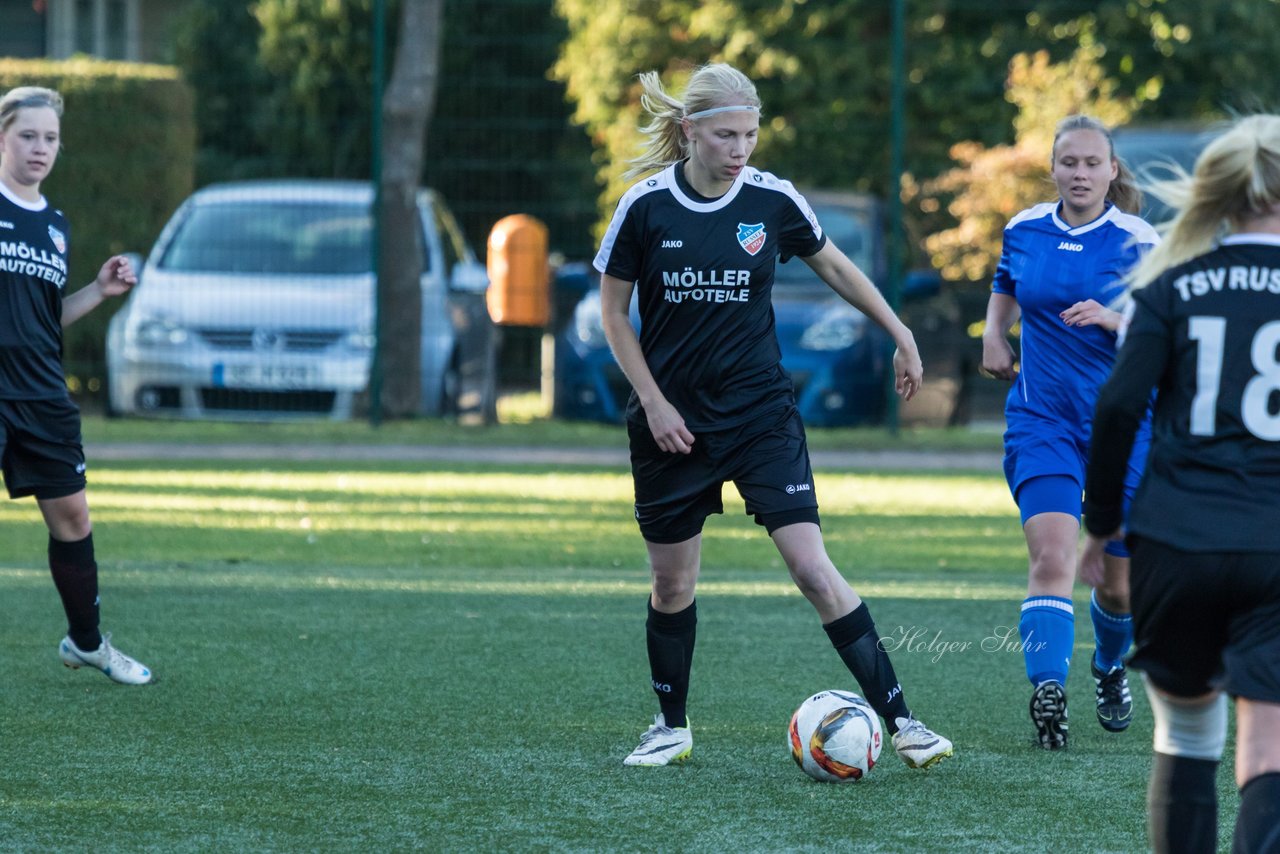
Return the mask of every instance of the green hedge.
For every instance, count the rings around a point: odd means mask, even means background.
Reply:
[[[196,143],[193,93],[174,67],[79,58],[67,61],[0,59],[0,93],[21,85],[39,85],[59,90],[65,101],[62,123],[63,146],[58,161],[41,191],[69,217],[72,234],[68,293],[91,281],[106,258],[121,251],[146,254],[168,217],[193,190]],[[69,385],[78,396],[93,397],[105,389],[105,334],[108,321],[124,300],[113,300],[66,330],[64,360]]]

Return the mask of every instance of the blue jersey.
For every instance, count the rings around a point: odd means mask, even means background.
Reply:
[[[1109,308],[1126,292],[1123,277],[1159,239],[1154,229],[1139,217],[1124,213],[1110,204],[1096,220],[1073,229],[1058,216],[1058,203],[1043,203],[1014,216],[1004,231],[1002,255],[993,282],[993,292],[1015,297],[1021,312],[1020,371],[1007,399],[1006,418],[1016,419],[1025,414],[1079,427],[1087,440],[1099,388],[1109,375],[1117,349],[1117,335],[1098,326],[1068,327],[1058,315],[1075,303],[1091,299]]]

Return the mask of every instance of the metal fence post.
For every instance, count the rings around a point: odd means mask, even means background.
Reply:
[[[385,0],[373,0],[372,41],[371,166],[370,177],[373,190],[371,243],[374,305],[373,320],[374,345],[369,380],[369,419],[372,426],[380,426],[382,419],[381,395],[382,391],[382,338],[380,330],[381,307],[380,302],[381,241],[382,107],[385,55]]]

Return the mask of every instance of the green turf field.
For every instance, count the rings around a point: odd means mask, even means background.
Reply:
[[[829,551],[871,605],[916,714],[956,742],[956,756],[930,772],[910,771],[887,750],[866,782],[840,786],[812,782],[793,765],[784,741],[788,717],[804,696],[829,687],[855,688],[767,539],[726,490],[727,515],[712,519],[706,536],[693,693],[694,758],[680,769],[626,769],[620,764],[657,708],[647,682],[643,629],[647,574],[641,542],[629,515],[630,479],[623,469],[498,469],[477,465],[166,463],[96,464],[90,487],[101,573],[104,628],[159,675],[158,685],[132,689],[59,665],[55,647],[65,624],[44,561],[45,535],[31,500],[0,502],[0,642],[5,664],[0,691],[0,849],[8,851],[1056,851],[1137,851],[1145,849],[1144,799],[1151,738],[1148,706],[1136,684],[1136,723],[1126,735],[1107,735],[1092,718],[1088,618],[1078,619],[1070,750],[1052,755],[1032,746],[1021,654],[1012,650],[1026,561],[1014,509],[999,474],[817,473]],[[1237,798],[1223,768],[1220,836],[1229,839]],[[1079,590],[1076,613],[1087,614],[1086,591]]]

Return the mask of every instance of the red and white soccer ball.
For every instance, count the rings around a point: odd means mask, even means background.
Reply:
[[[856,782],[866,776],[876,764],[882,748],[882,731],[878,716],[865,699],[855,693],[841,690],[829,690],[815,694],[804,701],[792,716],[788,730],[788,739],[793,759],[811,777],[822,782]]]

